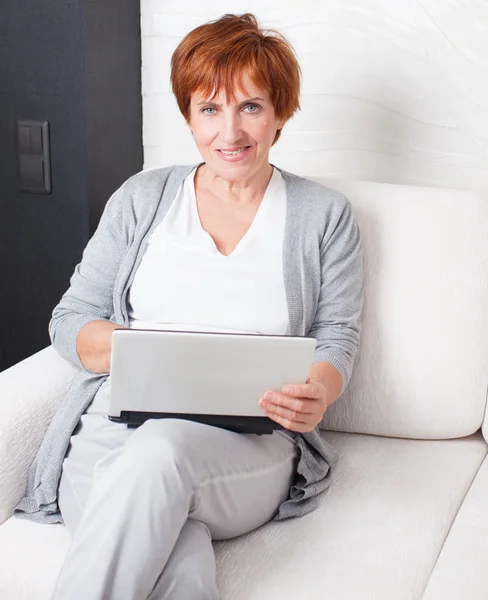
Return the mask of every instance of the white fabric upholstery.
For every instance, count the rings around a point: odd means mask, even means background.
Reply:
[[[67,528],[61,524],[44,525],[11,517],[0,528],[0,599],[5,600],[50,600],[56,578],[69,547],[70,537]]]
[[[485,600],[488,596],[488,571],[487,567],[488,551],[488,458],[485,459],[469,492],[462,505],[440,555],[426,590],[423,600],[445,600],[447,589],[452,598],[475,600]]]
[[[445,441],[417,441],[330,432],[324,432],[325,438],[338,448],[341,458],[334,481],[318,511],[281,527],[271,524],[238,540],[221,543],[218,548],[219,586],[224,598],[263,600],[272,599],[289,600],[305,597],[309,600],[364,600],[411,600],[420,598],[452,522],[476,472],[487,451],[486,445],[479,433],[463,440]],[[459,596],[444,595],[444,600],[459,600]],[[303,582],[307,582],[307,594],[303,594]]]
[[[311,600],[352,600],[356,598],[382,600],[409,600],[420,598],[451,525],[475,474],[486,455],[487,447],[479,432],[469,438],[445,441],[416,441],[324,431],[323,436],[339,450],[341,458],[336,469],[333,484],[324,497],[321,508],[304,518],[282,523],[270,523],[256,531],[231,541],[215,544],[221,600],[293,600],[304,598]],[[62,525],[41,525],[12,518],[0,528],[0,595],[3,600],[48,600],[69,542],[69,535]],[[459,600],[459,596],[444,595],[442,600]],[[28,578],[23,566],[30,564]]]
[[[25,493],[28,469],[35,455],[53,415],[61,399],[66,392],[75,372],[75,367],[60,357],[52,347],[48,347],[14,366],[0,373],[0,525],[11,515],[13,508]]]
[[[486,396],[487,407],[485,407],[485,413],[482,427],[482,431],[485,439],[486,440],[488,441],[488,386],[487,388],[487,398]]]
[[[342,182],[316,179],[348,196],[360,226],[364,242],[366,295],[361,346],[351,381],[343,397],[327,411],[323,425],[324,429],[420,439],[440,439],[466,436],[478,430],[482,423],[486,403],[488,370],[488,197],[459,191],[363,182]]]

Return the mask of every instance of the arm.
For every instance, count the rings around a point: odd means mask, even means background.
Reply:
[[[114,288],[121,260],[129,243],[128,235],[129,223],[133,216],[133,210],[123,208],[127,200],[124,194],[124,184],[111,196],[106,206],[97,229],[85,248],[81,262],[77,265],[70,281],[70,286],[54,310],[49,326],[49,331],[54,348],[60,355],[81,368],[97,373],[108,372],[110,367],[111,333],[117,326],[110,321],[114,317],[113,296]]]
[[[269,392],[258,402],[269,417],[288,429],[301,432],[310,431],[320,423],[327,408],[338,399],[348,384],[359,343],[363,302],[363,268],[362,247],[359,229],[354,219],[350,204],[346,201],[336,223],[325,233],[321,246],[321,286],[315,318],[308,335],[315,338],[317,342],[315,361],[309,372],[309,378],[306,384],[286,386],[281,392]]]
[[[318,382],[323,385],[327,392],[326,395],[326,406],[327,408],[339,398],[343,385],[342,377],[339,371],[332,365],[326,362],[319,362],[313,364],[310,370],[310,375],[309,380]]]
[[[350,203],[346,200],[342,210],[335,224],[328,228],[324,235],[321,246],[321,275],[320,290],[315,318],[308,335],[317,339],[317,345],[315,355],[315,363],[328,363],[337,369],[342,379],[342,385],[337,397],[344,392],[349,382],[355,357],[359,344],[364,296],[362,243],[359,228],[354,218]],[[314,367],[324,375],[329,383],[329,367],[324,371],[325,367]]]
[[[76,350],[83,366],[86,370],[95,373],[110,373],[110,364],[112,344],[112,332],[116,329],[122,329],[123,327],[104,320],[96,320],[89,322],[82,327],[78,335],[76,342]]]

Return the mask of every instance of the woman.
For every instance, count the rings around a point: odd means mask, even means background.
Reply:
[[[317,429],[325,411],[347,387],[359,340],[362,299],[362,264],[360,235],[348,201],[336,192],[271,166],[267,156],[286,122],[298,108],[300,70],[289,43],[277,33],[261,31],[253,15],[227,15],[192,31],[179,45],[172,58],[172,87],[204,161],[200,164],[142,172],[129,179],[109,200],[99,226],[71,280],[71,285],[54,311],[49,330],[57,352],[80,367],[80,374],[52,422],[30,473],[28,493],[15,512],[43,522],[64,522],[72,534],[72,543],[56,585],[54,599],[218,599],[212,541],[239,536],[270,521],[303,515],[317,507],[320,493],[330,485],[329,467],[338,459],[334,450],[320,436]],[[134,431],[107,419],[112,331],[119,327],[182,329],[310,336],[317,338],[317,348],[308,383],[271,391],[258,401],[265,414],[285,428],[265,436],[240,434],[184,420],[151,419]]]

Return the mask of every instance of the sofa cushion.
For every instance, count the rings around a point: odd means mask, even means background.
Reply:
[[[340,191],[350,200],[362,233],[365,264],[365,302],[361,343],[351,381],[344,395],[325,414],[323,429],[421,439],[444,439],[469,435],[480,429],[485,409],[488,378],[488,236],[488,197],[468,192],[366,182],[318,180]]]
[[[341,457],[335,471],[332,485],[323,497],[321,507],[316,511],[300,519],[268,524],[260,529],[230,541],[215,543],[221,600],[269,600],[341,598],[374,598],[378,600],[408,600],[420,598],[455,516],[474,477],[487,452],[487,446],[479,432],[467,438],[447,441],[417,441],[323,431],[324,437],[337,448]],[[69,542],[67,530],[61,525],[42,525],[11,517],[0,529],[0,597],[4,600],[48,600]]]
[[[220,543],[217,547],[219,588],[222,592],[222,598],[262,600],[274,599],[289,600],[305,597],[309,600],[340,599],[410,600],[421,597],[450,527],[476,473],[487,452],[487,446],[479,432],[467,438],[449,441],[418,441],[325,432],[326,439],[336,446],[341,457],[332,485],[327,492],[319,510],[298,520],[283,523],[283,527],[273,523],[238,539]],[[443,600],[459,600],[459,596],[444,596]]]

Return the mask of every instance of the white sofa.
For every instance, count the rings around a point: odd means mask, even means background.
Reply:
[[[488,197],[465,192],[362,182],[324,181],[350,198],[363,234],[366,272],[366,297],[362,341],[349,389],[326,413],[323,436],[340,450],[341,458],[319,509],[300,519],[270,524],[241,538],[215,544],[221,600],[421,600],[484,600],[488,599],[488,420],[485,416],[488,375]],[[75,370],[49,347],[0,374],[0,556],[0,599],[5,600],[48,600],[70,540],[64,525],[41,525],[9,516],[24,491],[27,471],[55,409],[62,400]]]

